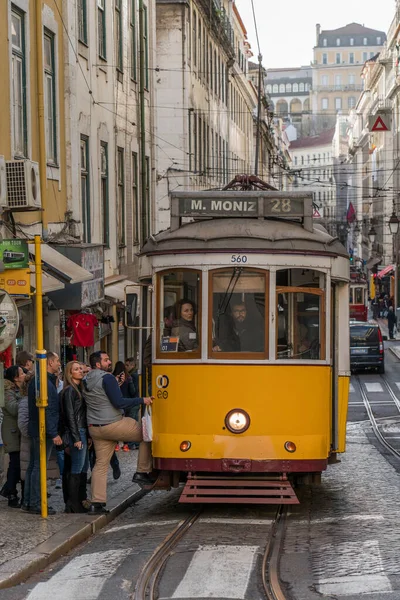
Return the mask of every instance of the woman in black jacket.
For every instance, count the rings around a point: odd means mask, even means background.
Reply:
[[[88,457],[86,406],[81,393],[83,370],[80,362],[72,361],[66,364],[65,373],[65,386],[61,393],[61,405],[63,436],[64,442],[69,449],[71,464],[71,470],[68,475],[67,490],[66,512],[80,513],[87,511],[82,503],[86,498],[86,481],[89,462]]]

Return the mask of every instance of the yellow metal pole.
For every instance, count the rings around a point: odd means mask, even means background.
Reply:
[[[45,113],[44,90],[44,72],[43,49],[42,4],[42,0],[36,0],[36,36],[37,58],[37,96],[38,110],[37,108],[38,120],[39,148],[39,167],[41,194],[42,216],[42,235],[44,240],[47,240],[48,234],[47,195],[47,172],[45,128]]]
[[[47,476],[46,453],[46,433],[45,410],[48,405],[47,380],[47,367],[46,350],[43,349],[44,342],[43,325],[43,302],[42,279],[41,246],[41,238],[37,234],[34,239],[35,249],[36,306],[36,342],[37,344],[36,357],[37,364],[36,369],[36,403],[39,413],[39,433],[40,455],[40,479],[41,501],[41,516],[46,519],[48,515],[47,496]]]

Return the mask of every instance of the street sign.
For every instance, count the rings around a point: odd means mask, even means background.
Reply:
[[[9,294],[4,290],[0,288],[0,352],[2,352],[8,348],[16,338],[19,326],[19,318],[17,306]]]
[[[315,209],[314,207],[313,218],[321,218],[321,215],[316,207]]]
[[[26,241],[21,239],[9,239],[5,240],[3,239],[0,243],[0,259],[4,266],[4,270],[11,269],[28,268],[29,264],[29,258],[28,245]]]
[[[369,126],[371,132],[386,132],[391,130],[391,114],[378,114],[380,115],[370,116],[369,119]]]
[[[6,292],[12,296],[23,296],[25,297],[30,295],[30,271],[25,269],[12,269],[6,270],[2,273],[0,273],[0,289],[4,289]]]

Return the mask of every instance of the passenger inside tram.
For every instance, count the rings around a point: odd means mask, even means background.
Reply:
[[[213,341],[213,351],[222,352],[264,352],[265,344],[264,319],[257,305],[253,294],[243,294],[244,300],[240,297],[235,298],[229,302],[229,310],[218,319],[218,314],[214,321],[219,322],[219,331]]]
[[[192,351],[198,348],[198,344],[197,331],[195,323],[196,308],[194,303],[190,300],[184,298],[177,303],[176,310],[176,314],[179,315],[178,319],[173,322],[171,332],[171,337],[179,338],[178,345],[178,352],[185,352]]]

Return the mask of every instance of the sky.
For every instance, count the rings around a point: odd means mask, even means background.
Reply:
[[[316,42],[316,24],[320,22],[322,30],[336,29],[352,22],[357,22],[370,28],[387,32],[395,14],[395,0],[330,0],[280,0],[273,2],[269,0],[253,0],[264,68],[278,68],[302,66],[309,65],[313,57],[313,48]],[[251,0],[235,0],[248,34],[254,56],[252,60],[257,62],[258,50],[255,31]]]

